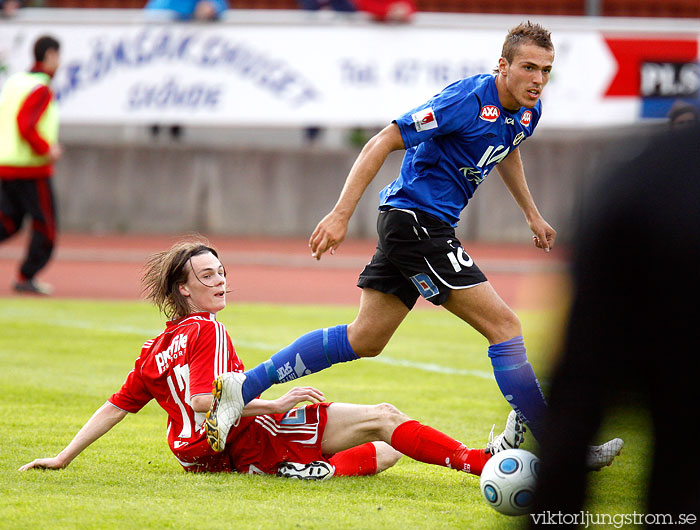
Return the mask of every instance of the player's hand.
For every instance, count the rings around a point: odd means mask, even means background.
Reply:
[[[546,252],[548,252],[553,248],[556,238],[557,232],[543,219],[541,218],[530,223],[530,228],[533,233],[533,242],[536,247],[542,249]]]
[[[317,403],[323,401],[324,397],[323,393],[319,390],[312,387],[295,387],[276,400],[274,400],[277,413],[285,413],[300,403],[307,401],[313,403]]]
[[[63,154],[63,150],[60,144],[56,143],[50,145],[48,155],[51,162],[53,163],[57,161],[61,158]]]
[[[332,211],[321,220],[310,237],[309,244],[313,256],[316,260],[320,260],[322,255],[329,250],[332,255],[345,238],[348,224],[348,220]]]
[[[51,458],[43,458],[37,459],[20,467],[18,471],[24,471],[35,468],[38,469],[62,469],[68,465],[56,457]]]

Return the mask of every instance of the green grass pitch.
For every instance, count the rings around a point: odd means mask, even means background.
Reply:
[[[526,521],[498,515],[482,501],[476,477],[402,458],[395,467],[375,477],[339,478],[320,483],[291,481],[271,477],[232,475],[186,475],[166,446],[166,414],[153,402],[137,415],[131,415],[85,451],[66,470],[17,472],[17,468],[36,457],[53,456],[64,447],[88,418],[121,385],[144,341],[161,331],[164,319],[147,303],[74,301],[37,299],[1,299],[0,304],[0,528],[237,528],[468,529],[513,528]],[[322,389],[327,400],[369,404],[390,402],[410,416],[443,431],[473,447],[482,447],[494,422],[499,433],[509,409],[492,377],[484,339],[445,311],[419,309],[410,314],[380,358],[344,364],[305,378],[302,383]],[[354,308],[231,304],[219,316],[233,338],[238,354],[250,368],[301,334],[312,329],[352,321]],[[646,417],[637,411],[620,411],[606,421],[603,437],[619,436],[625,439],[625,448],[612,467],[590,475],[594,493],[586,509],[594,513],[621,514],[643,511],[645,471],[650,455]],[[540,377],[545,381],[558,335],[555,314],[541,312],[521,312],[529,356]],[[292,385],[273,387],[264,397],[278,397]],[[531,437],[522,448],[536,450]]]

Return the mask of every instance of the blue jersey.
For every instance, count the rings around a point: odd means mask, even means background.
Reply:
[[[514,113],[503,108],[498,97],[494,75],[482,74],[462,79],[450,85],[427,102],[403,115],[395,121],[399,127],[406,149],[399,177],[380,192],[380,207],[413,208],[426,212],[456,226],[462,211],[480,183],[487,177],[491,170],[533,132],[541,116],[541,104],[539,100],[533,109],[522,108]]]

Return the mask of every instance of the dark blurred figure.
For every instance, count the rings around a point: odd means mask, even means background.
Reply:
[[[672,105],[668,114],[669,122],[671,128],[680,128],[689,126],[700,125],[700,108],[693,104],[682,100],[678,100]]]
[[[577,236],[573,266],[574,296],[563,354],[553,376],[547,427],[541,445],[541,474],[533,513],[579,513],[585,500],[587,476],[584,465],[586,451],[606,414],[620,404],[646,408],[652,419],[653,458],[649,477],[646,503],[646,514],[672,514],[677,522],[680,514],[700,514],[700,459],[694,452],[697,381],[700,371],[700,329],[698,306],[700,299],[700,130],[697,126],[656,136],[639,156],[602,179],[591,194]],[[631,454],[636,449],[629,445],[625,450]]]
[[[229,5],[227,0],[149,0],[145,7],[148,13],[148,18],[162,20],[186,20],[211,21],[219,19],[224,11],[228,9]]]

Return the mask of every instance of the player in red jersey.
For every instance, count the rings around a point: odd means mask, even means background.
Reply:
[[[187,471],[262,473],[298,478],[327,478],[334,475],[363,475],[377,473],[391,466],[404,454],[421,461],[450,467],[479,475],[486,461],[496,452],[519,445],[523,437],[523,426],[512,411],[503,433],[490,441],[485,449],[470,449],[439,431],[410,419],[388,404],[369,406],[322,402],[323,394],[313,387],[297,387],[275,400],[254,399],[243,410],[242,419],[227,432],[225,448],[217,453],[207,442],[204,417],[214,401],[211,391],[213,380],[243,372],[244,368],[223,325],[216,320],[216,314],[226,306],[226,274],[215,250],[200,241],[185,241],[153,256],[145,267],[144,284],[149,298],[171,319],[162,334],[143,345],[141,353],[123,385],[88,421],[69,444],[56,457],[36,459],[19,470],[35,468],[59,469],[67,466],[84,449],[112,428],[129,413],[136,413],[154,398],[168,414],[167,436],[170,449]],[[297,408],[303,401],[312,403]]]

